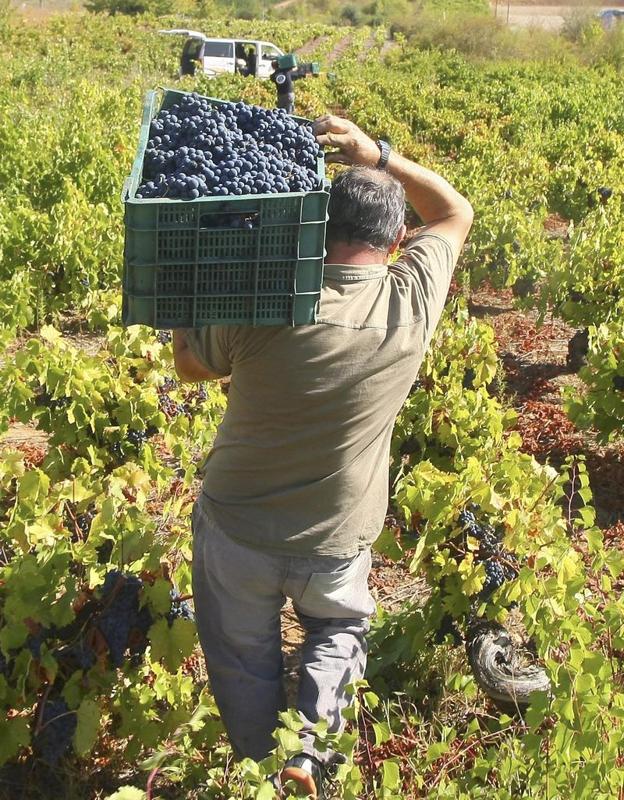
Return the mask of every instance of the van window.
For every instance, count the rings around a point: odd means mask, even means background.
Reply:
[[[231,42],[206,41],[204,44],[204,57],[225,58],[233,58],[233,43]]]
[[[271,45],[264,44],[262,47],[262,58],[269,60],[275,60],[280,55],[280,51],[275,47]]]

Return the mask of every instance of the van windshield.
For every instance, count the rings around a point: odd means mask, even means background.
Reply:
[[[206,41],[204,44],[204,57],[229,58],[233,58],[233,43],[231,42]]]

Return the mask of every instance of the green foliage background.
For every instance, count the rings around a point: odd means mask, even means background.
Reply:
[[[178,16],[57,16],[35,26],[7,15],[0,18],[0,323],[7,354],[0,379],[0,424],[35,423],[52,437],[44,459],[35,464],[19,450],[4,450],[0,473],[0,650],[12,667],[0,680],[0,701],[9,714],[0,722],[0,760],[29,767],[38,709],[50,687],[59,687],[79,723],[64,781],[68,797],[90,797],[94,788],[69,776],[88,771],[96,754],[131,784],[113,797],[142,797],[147,774],[154,768],[175,796],[271,798],[265,776],[296,747],[296,718],[286,715],[274,760],[232,767],[212,699],[193,673],[194,628],[165,623],[172,578],[183,592],[190,589],[189,509],[196,486],[194,464],[209,447],[226,400],[216,385],[202,398],[179,385],[168,393],[190,411],[173,417],[163,412],[159,392],[172,372],[171,348],[145,329],[118,328],[123,235],[120,189],[132,161],[144,91],[156,85],[174,85],[219,97],[271,104],[274,92],[267,84],[234,76],[177,80],[180,42],[157,34],[157,28],[180,25]],[[614,798],[624,785],[622,555],[604,545],[595,521],[584,464],[570,464],[560,473],[522,453],[514,416],[493,389],[500,370],[490,327],[469,318],[461,296],[451,303],[419,379],[397,423],[391,463],[397,524],[383,532],[378,548],[427,580],[429,591],[424,605],[377,617],[371,640],[371,668],[347,733],[334,745],[357,761],[340,769],[337,792],[343,798]],[[622,434],[621,398],[612,378],[622,374],[624,115],[620,33],[593,39],[591,48],[558,38],[511,36],[484,16],[431,16],[387,45],[387,29],[198,17],[195,23],[217,34],[257,35],[289,50],[314,41],[309,55],[327,67],[342,42],[335,79],[299,82],[298,111],[309,118],[333,108],[444,175],[469,197],[476,210],[475,227],[456,274],[464,293],[486,280],[501,288],[527,279],[533,288],[521,302],[581,326],[592,325],[589,363],[581,375],[590,392],[568,398],[570,413],[612,438]],[[436,637],[445,614],[462,634],[485,579],[470,537],[462,539],[457,515],[470,502],[504,531],[504,545],[522,564],[518,576],[476,607],[477,614],[502,621],[518,615],[552,681],[553,695],[537,697],[526,713],[501,714],[480,695],[462,652]],[[144,662],[113,670],[104,652],[95,668],[63,675],[58,642],[50,636],[38,657],[24,646],[34,631],[71,621],[80,597],[98,592],[105,574],[113,565],[146,578],[144,598],[156,618]],[[150,423],[159,433],[139,450],[123,446],[122,459],[112,458],[112,446]],[[87,352],[70,336],[74,329],[99,331],[94,352]],[[80,535],[71,517],[91,507],[96,513],[88,535]],[[565,237],[552,237],[545,222],[555,212],[569,222]],[[614,190],[603,203],[598,188]],[[52,415],[49,397],[61,403]]]

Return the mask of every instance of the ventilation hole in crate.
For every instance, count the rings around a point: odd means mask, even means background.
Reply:
[[[197,211],[192,207],[181,207],[159,206],[159,227],[172,226],[176,226],[195,227]]]
[[[171,295],[192,294],[194,290],[194,280],[195,268],[193,264],[184,264],[182,265],[167,265],[158,267],[156,281],[157,293],[162,295],[166,294]]]
[[[292,297],[289,295],[281,295],[272,297],[260,297],[257,301],[257,320],[273,320],[286,321],[290,319],[291,315]]]
[[[260,257],[291,258],[297,258],[297,251],[299,228],[298,226],[289,226],[287,227],[280,227],[263,229],[261,234],[260,253]]]
[[[245,258],[255,257],[256,253],[257,230],[234,230],[228,231],[220,230],[213,233],[207,230],[199,232],[199,260],[205,260],[210,259]]]
[[[193,324],[192,314],[193,312],[193,298],[184,298],[169,297],[156,299],[156,321],[153,327],[160,328],[166,328],[172,325],[184,325],[189,326]]]
[[[199,325],[217,322],[222,323],[236,323],[245,324],[253,321],[253,297],[246,297],[220,297],[198,298],[196,309],[196,324]]]
[[[296,266],[296,262],[260,262],[258,270],[258,293],[264,293],[268,292],[273,293],[292,292],[294,289],[294,278]]]
[[[266,202],[263,208],[263,218],[265,222],[286,222],[299,223],[300,217],[301,198],[286,198],[282,199],[272,199]]]
[[[254,293],[254,276],[255,272],[254,264],[244,263],[212,263],[198,265],[198,294],[217,294]]]
[[[158,260],[163,261],[178,261],[191,260],[195,258],[197,232],[190,230],[171,230],[169,231],[159,231],[158,236]]]

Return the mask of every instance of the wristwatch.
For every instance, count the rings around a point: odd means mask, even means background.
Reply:
[[[390,154],[391,150],[390,145],[385,141],[380,139],[375,142],[379,148],[380,152],[380,157],[378,162],[376,166],[377,169],[386,169]]]

